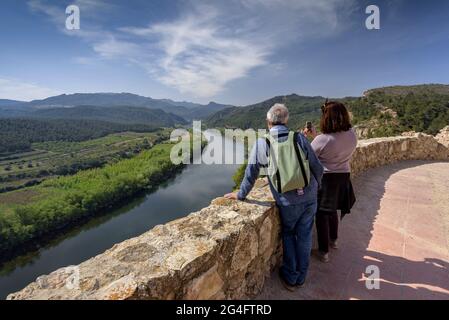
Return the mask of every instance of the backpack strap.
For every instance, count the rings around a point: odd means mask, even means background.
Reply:
[[[299,138],[297,133],[293,133],[294,137],[294,148],[297,156],[301,171],[302,175],[304,178],[305,185],[304,188],[305,188],[308,186],[309,182],[307,178],[306,171],[304,165],[303,160],[301,157],[301,155],[299,149]]]
[[[276,169],[276,174],[275,172],[276,177],[277,191],[280,193],[282,193],[281,180],[280,173],[278,169]],[[267,156],[267,160],[268,160],[270,156],[270,152],[271,144],[269,137],[265,137],[266,142],[267,146],[266,154]],[[275,161],[274,159],[271,160]],[[277,168],[277,163],[276,166]]]

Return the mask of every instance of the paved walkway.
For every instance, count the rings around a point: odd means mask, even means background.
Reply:
[[[306,286],[293,293],[287,291],[282,287],[276,272],[267,280],[264,290],[258,298],[263,299],[449,299],[449,163],[416,161],[409,161],[370,170],[355,179],[354,184],[358,201],[352,213],[344,218],[340,230],[339,249],[330,251],[331,261],[326,265],[312,258]],[[380,273],[380,289],[367,290],[366,285],[365,269],[370,265],[378,266]]]

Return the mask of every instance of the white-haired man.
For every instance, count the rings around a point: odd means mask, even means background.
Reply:
[[[245,173],[239,192],[230,193],[224,196],[231,199],[244,200],[251,190],[259,175],[260,167],[266,167],[270,160],[270,148],[274,149],[270,142],[283,143],[290,139],[300,160],[299,153],[308,160],[309,179],[303,188],[282,192],[281,179],[269,179],[270,188],[279,209],[282,225],[283,251],[283,264],[280,270],[280,278],[285,288],[292,291],[304,284],[309,264],[312,241],[312,229],[317,208],[317,191],[323,175],[323,168],[306,138],[300,133],[290,132],[286,125],[289,117],[288,109],[282,104],[274,104],[267,113],[267,122],[270,137],[258,139],[250,155]],[[301,163],[301,170],[304,174],[304,164],[308,161]],[[278,159],[279,164],[290,162]],[[287,156],[293,152],[286,152]],[[299,148],[303,152],[298,152]],[[281,157],[282,153],[277,154]]]

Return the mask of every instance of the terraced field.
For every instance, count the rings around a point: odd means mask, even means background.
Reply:
[[[73,175],[48,180],[38,185],[0,194],[0,256],[5,257],[15,253],[21,246],[26,244],[34,246],[43,236],[54,236],[59,231],[85,221],[91,217],[122,202],[133,198],[137,193],[154,188],[181,170],[184,164],[175,164],[169,159],[173,143],[163,142],[156,145],[148,150],[144,150],[134,157],[108,164],[101,168],[83,170]]]
[[[79,142],[67,142],[63,141],[36,143],[32,145],[32,151],[28,152],[4,155],[0,155],[0,193],[14,190],[39,183],[49,178],[62,175],[73,174],[84,169],[99,167],[107,163],[113,163],[121,159],[128,158],[140,152],[169,137],[169,130],[160,130],[155,132],[143,133],[127,132],[111,134],[101,138]]]

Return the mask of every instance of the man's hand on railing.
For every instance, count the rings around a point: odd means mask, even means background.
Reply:
[[[232,192],[234,193],[229,193],[223,196],[228,199],[238,200],[237,192]]]

